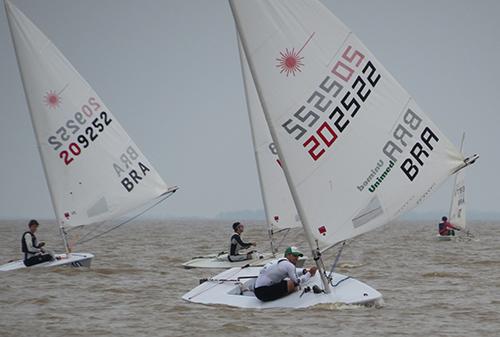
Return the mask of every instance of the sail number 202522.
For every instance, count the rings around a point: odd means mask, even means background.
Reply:
[[[296,140],[300,142],[311,158],[315,161],[322,157],[344,131],[369,97],[373,89],[381,78],[372,62],[366,59],[365,55],[348,44],[336,63],[303,105],[286,121],[282,125],[286,132]]]

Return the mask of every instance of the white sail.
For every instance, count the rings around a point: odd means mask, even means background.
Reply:
[[[47,37],[18,9],[7,0],[5,6],[23,84],[36,137],[56,216],[61,226],[72,227],[100,222],[114,218],[143,205],[165,193],[168,187],[134,142],[130,138],[114,116],[95,92]]]
[[[229,0],[237,28],[266,118],[284,168],[285,175],[309,242],[324,249],[336,243],[379,227],[421,203],[446,178],[464,164],[464,158],[408,94],[353,33],[346,26],[318,1],[287,0],[259,1]]]
[[[241,64],[252,137],[259,177],[261,191],[267,223],[271,230],[302,227],[289,188],[286,181],[276,147],[272,139],[267,124],[247,62],[244,52],[240,43],[239,46],[240,58]]]
[[[453,188],[451,203],[449,219],[450,223],[461,228],[462,229],[466,227],[466,216],[465,189],[465,170],[460,170],[455,174],[455,178]],[[460,150],[463,154],[463,147],[465,136],[465,132],[462,137]]]

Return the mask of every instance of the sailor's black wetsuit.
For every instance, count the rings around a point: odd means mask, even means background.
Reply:
[[[43,247],[39,244],[35,235],[32,232],[28,231],[23,234],[21,242],[22,250],[24,254],[24,261],[23,261],[26,266],[30,266],[41,263],[50,261],[54,258],[49,254],[43,254],[41,247]]]
[[[241,249],[245,249],[250,248],[252,244],[251,243],[247,243],[242,241],[240,235],[236,233],[232,235],[230,242],[230,248],[228,257],[229,261],[233,262],[247,260],[248,258],[246,254],[244,255],[240,255],[239,252]]]

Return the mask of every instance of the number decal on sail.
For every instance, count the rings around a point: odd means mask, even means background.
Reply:
[[[100,116],[103,121],[104,121],[105,125],[109,125],[111,123],[112,119],[108,118],[108,116],[106,112],[104,111],[102,112],[101,112]]]
[[[298,140],[306,133],[306,129],[300,125],[296,124],[291,127],[288,126],[289,124],[293,122],[293,121],[291,118],[284,123],[282,125],[285,130],[291,135],[297,130],[300,132],[295,136],[296,141],[297,140]]]
[[[68,120],[66,124],[67,128],[71,130],[72,134],[73,134],[77,133],[80,129],[80,128],[76,123],[74,120]]]
[[[322,149],[321,148],[319,152],[315,152],[320,146],[320,144],[315,135],[311,135],[306,141],[303,145],[306,148],[312,141],[313,145],[309,148],[308,152],[313,159],[315,161],[321,157],[325,151],[326,150]]]
[[[95,141],[97,138],[98,137],[97,134],[94,134],[94,129],[91,127],[87,127],[89,128],[86,128],[85,132],[88,137],[89,135],[89,139],[92,141]]]
[[[302,146],[307,152],[312,160],[316,161],[321,158],[346,129],[361,110],[381,78],[373,63],[367,59],[364,53],[350,45],[348,45],[325,77],[308,98],[282,126],[288,134],[299,142],[303,137],[307,140],[301,142]]]
[[[308,152],[315,161],[321,157],[325,153],[325,149],[323,147],[319,152],[315,152],[320,145],[320,142],[317,140],[316,135],[319,137],[326,146],[326,147],[330,147],[334,143],[337,138],[337,135],[327,122],[324,122],[318,129],[315,135],[311,135],[306,141],[303,145],[306,149],[309,143],[313,142],[313,147],[309,148]],[[325,135],[324,129],[328,130],[328,135]]]
[[[94,97],[90,97],[88,101],[89,105],[91,105],[92,106],[94,111],[99,111],[97,110],[101,109],[101,106]]]
[[[56,152],[63,145],[71,139],[71,135],[76,134],[88,121],[87,117],[92,117],[95,112],[99,111],[101,107],[96,98],[91,97],[87,100],[87,104],[82,105],[81,109],[74,114],[74,118],[68,120],[60,127],[56,130],[55,135],[48,136],[48,143],[53,146],[53,148]],[[105,123],[108,125],[111,120],[106,119]]]
[[[63,161],[65,165],[68,165],[74,161],[74,159],[82,153],[82,149],[87,149],[92,143],[98,139],[99,134],[105,131],[105,127],[109,125],[112,121],[112,120],[104,110],[98,115],[100,116],[93,119],[89,126],[85,128],[83,132],[76,136],[76,141],[69,144],[68,148],[60,152],[59,156]],[[71,129],[76,131],[72,132],[75,133],[81,128],[75,123],[84,124],[88,121],[84,116],[85,112],[76,112],[74,120],[70,120],[65,124]],[[50,145],[55,145],[55,149],[59,148],[64,144],[56,140],[55,136],[49,137]],[[97,102],[88,100],[95,107],[101,107]],[[87,108],[82,108],[82,111],[87,111]],[[64,135],[63,131],[59,132]],[[88,105],[84,105],[84,107],[88,107]],[[60,139],[64,139],[62,135]]]
[[[363,70],[362,72],[364,75],[369,68],[370,70],[370,72],[368,76],[368,80],[372,86],[376,86],[376,85],[382,76],[379,73],[374,80],[373,78],[374,74],[375,74],[376,70],[371,61],[369,61]]]
[[[68,151],[64,150],[60,152],[59,156],[63,159],[65,164],[68,165],[74,160],[74,158],[70,158],[69,155]]]
[[[51,145],[55,146],[54,149],[54,150],[58,150],[63,144],[59,141],[58,141],[56,136],[50,136],[48,139],[48,143]]]
[[[269,149],[273,155],[278,155],[277,149],[275,143],[273,142],[269,144]]]

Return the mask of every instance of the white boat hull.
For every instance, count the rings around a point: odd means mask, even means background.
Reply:
[[[69,254],[55,254],[56,260],[48,262],[41,263],[30,267],[26,267],[22,260],[18,260],[10,262],[0,266],[0,271],[9,271],[27,268],[52,267],[66,266],[79,267],[90,267],[92,259],[94,255],[90,253],[71,253]]]
[[[226,269],[236,267],[242,267],[247,265],[254,266],[262,266],[276,258],[270,253],[255,253],[252,255],[252,259],[248,260],[232,262],[228,260],[228,253],[222,253],[217,255],[210,255],[193,258],[193,259],[182,264],[184,268],[188,269],[195,268],[205,268],[222,269]]]
[[[259,253],[257,252],[253,254],[252,259],[242,261],[230,262],[227,257],[228,255],[227,253],[223,253],[216,255],[210,255],[193,258],[193,259],[182,264],[183,267],[187,269],[195,268],[218,269],[225,269],[237,267],[242,267],[247,266],[258,267],[263,266],[277,257],[270,253]],[[307,259],[307,257],[302,257],[298,260],[297,265],[298,267],[302,267],[304,263]]]
[[[439,241],[451,241],[455,239],[457,237],[455,236],[443,236],[438,234],[437,236],[436,234],[436,239]]]
[[[225,271],[206,281],[182,296],[185,301],[209,305],[225,305],[242,308],[262,309],[273,308],[304,308],[324,304],[346,304],[373,305],[382,301],[382,294],[371,287],[353,278],[340,274],[334,273],[331,290],[330,294],[321,293],[316,294],[311,291],[302,293],[308,286],[311,290],[315,284],[323,289],[319,273],[311,278],[306,284],[302,285],[302,289],[275,301],[263,302],[256,298],[253,292],[253,284],[262,267],[249,267],[247,268],[233,268]]]

